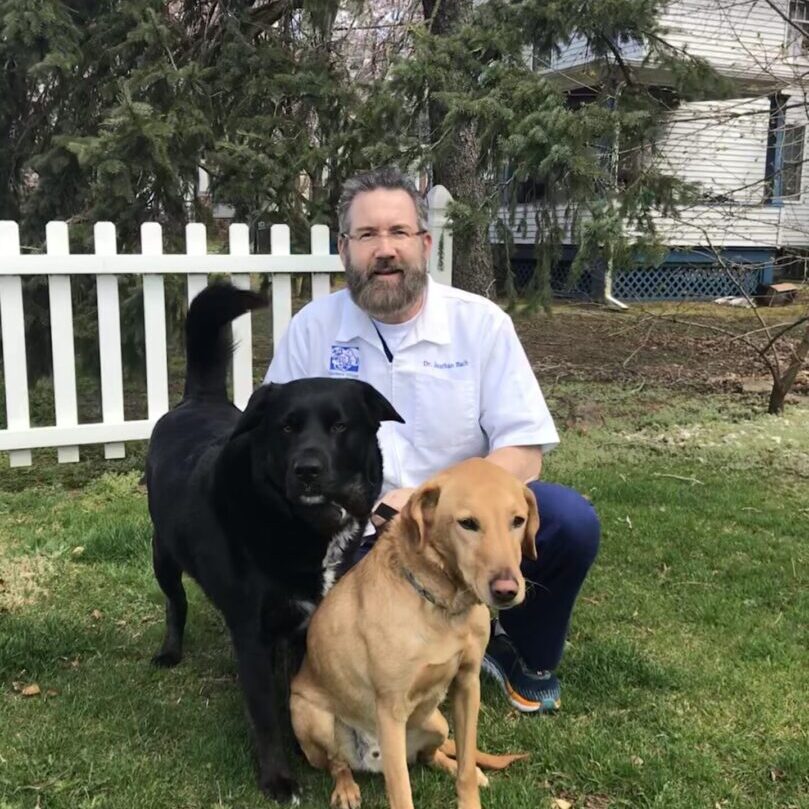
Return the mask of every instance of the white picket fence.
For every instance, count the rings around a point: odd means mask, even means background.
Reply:
[[[250,254],[248,225],[232,224],[229,229],[229,254],[207,254],[207,233],[203,224],[188,224],[185,254],[163,254],[161,225],[152,222],[141,225],[141,254],[125,255],[117,254],[115,224],[106,221],[94,225],[94,254],[70,254],[68,224],[54,221],[46,225],[46,254],[21,254],[17,222],[0,220],[0,312],[7,421],[7,428],[0,431],[0,451],[8,451],[11,466],[30,466],[33,448],[56,447],[59,463],[79,461],[79,445],[104,444],[105,458],[123,458],[126,441],[148,439],[156,420],[169,409],[164,275],[185,274],[189,303],[208,282],[208,273],[228,274],[235,285],[247,288],[255,274],[271,274],[273,337],[277,344],[292,316],[292,275],[310,273],[313,298],[330,293],[330,274],[344,271],[339,256],[329,252],[329,229],[322,224],[311,227],[311,248],[308,254],[291,254],[288,225],[271,226],[271,254]],[[22,288],[23,276],[48,275],[55,413],[56,425],[31,428]],[[102,411],[102,422],[78,424],[71,281],[73,275],[96,275]],[[125,420],[118,275],[142,275],[146,357],[147,419]],[[447,224],[446,208],[451,198],[443,185],[431,190],[429,227],[435,242],[429,272],[436,281],[451,284],[452,236]],[[234,321],[233,391],[236,405],[243,408],[253,390],[252,323],[250,312]]]

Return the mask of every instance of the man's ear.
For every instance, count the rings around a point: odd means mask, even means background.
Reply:
[[[365,382],[358,380],[352,380],[356,384],[361,386],[363,399],[365,405],[375,422],[394,421],[404,424],[404,420],[397,412],[389,401],[371,385]]]
[[[523,486],[524,494],[526,502],[528,506],[528,518],[524,527],[524,533],[521,547],[523,557],[532,560],[537,560],[536,538],[540,524],[537,502],[534,494],[528,486]]]
[[[420,487],[412,494],[402,510],[401,515],[407,536],[416,545],[419,550],[423,549],[426,542],[428,533],[434,518],[435,509],[439,500],[441,491],[440,486],[437,482],[427,482]]]
[[[245,409],[240,417],[232,434],[232,437],[248,432],[257,427],[261,422],[265,414],[267,406],[271,398],[275,395],[282,386],[274,383],[268,383],[259,387],[254,391],[249,400]]]

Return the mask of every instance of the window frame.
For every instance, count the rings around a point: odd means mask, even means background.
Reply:
[[[790,0],[788,7],[787,40],[792,49],[794,56],[809,56],[809,0]]]
[[[799,124],[785,124],[782,129],[781,136],[781,157],[779,170],[781,179],[780,186],[780,199],[789,202],[795,202],[800,201],[803,190],[803,167],[805,160],[807,125]],[[788,155],[788,149],[796,150],[794,155]],[[797,137],[788,140],[794,133],[799,133]]]

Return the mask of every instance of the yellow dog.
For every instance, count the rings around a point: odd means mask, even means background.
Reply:
[[[480,700],[479,673],[490,630],[489,607],[501,609],[517,605],[525,598],[525,582],[520,571],[521,556],[536,559],[535,537],[540,523],[534,494],[511,474],[484,460],[472,459],[446,470],[417,489],[369,554],[334,586],[314,614],[308,631],[306,659],[291,686],[291,715],[296,736],[311,765],[330,771],[335,783],[331,803],[340,809],[356,809],[360,804],[360,791],[351,770],[383,771],[391,809],[413,809],[408,763],[417,759],[455,774],[460,808],[480,809],[479,786],[488,783],[476,765],[499,769],[524,756],[490,756],[477,751],[477,723]],[[447,740],[448,723],[437,707],[450,689],[456,742]]]

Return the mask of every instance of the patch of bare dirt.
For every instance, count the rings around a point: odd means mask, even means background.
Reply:
[[[515,325],[537,376],[543,385],[563,381],[603,381],[633,383],[687,389],[697,392],[767,392],[771,385],[771,377],[760,356],[740,338],[733,339],[733,332],[740,335],[761,328],[748,311],[745,322],[737,312],[730,319],[725,313],[713,314],[709,305],[703,305],[695,314],[679,315],[673,307],[670,314],[658,307],[654,315],[640,309],[622,313],[578,305],[556,306],[552,313],[520,314],[514,317]],[[809,370],[808,366],[798,375],[792,394],[809,395]],[[771,323],[788,322],[796,314],[772,310],[766,314]],[[790,355],[790,344],[785,340],[779,343],[779,359],[786,364]],[[799,327],[793,331],[792,345],[796,345],[803,330]],[[753,339],[765,339],[760,334]]]

